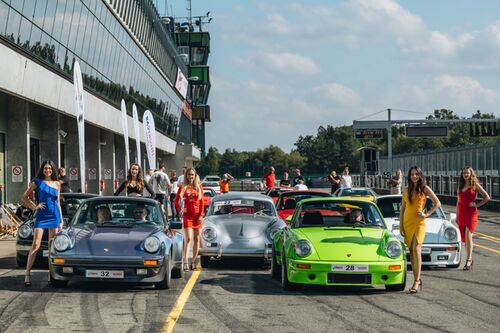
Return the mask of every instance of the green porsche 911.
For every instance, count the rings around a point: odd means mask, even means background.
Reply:
[[[293,290],[300,284],[365,286],[384,285],[388,291],[403,291],[406,283],[406,266],[404,246],[388,229],[376,205],[371,202],[353,199],[333,198],[315,198],[301,201],[297,206],[289,225],[274,235],[271,271],[273,278],[281,278],[283,290]]]

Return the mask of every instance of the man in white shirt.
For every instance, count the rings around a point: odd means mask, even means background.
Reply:
[[[341,176],[340,188],[351,188],[352,186],[352,179],[350,175],[349,174],[349,170],[347,166],[346,166],[343,171],[342,175]]]
[[[153,173],[153,171],[151,168],[147,168],[145,173],[144,176],[144,182],[150,184],[151,177]],[[142,196],[147,197],[151,196],[150,195],[150,194],[145,187],[143,190]]]
[[[169,193],[172,187],[170,180],[167,174],[164,172],[165,168],[163,163],[159,163],[157,170],[153,173],[149,181],[149,183],[152,187],[155,194],[155,198],[160,204],[163,212],[165,215],[165,210],[164,205],[169,196]]]
[[[401,169],[397,169],[395,172],[395,174],[389,181],[390,190],[390,194],[401,194],[402,184],[402,178]]]
[[[308,189],[307,185],[305,185],[303,180],[301,179],[299,179],[297,184],[293,187],[293,190],[308,190]]]

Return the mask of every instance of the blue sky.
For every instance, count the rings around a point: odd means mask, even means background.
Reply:
[[[393,111],[393,119],[420,119],[440,108],[450,108],[458,115],[470,117],[477,109],[500,117],[500,1],[492,0],[432,0],[404,1],[382,0],[308,1],[192,0],[192,15],[204,15],[208,10],[213,20],[206,28],[211,34],[211,52],[209,60],[212,88],[209,99],[212,111],[212,122],[206,124],[206,143],[219,149],[254,150],[276,144],[288,153],[300,135],[315,135],[319,126],[351,125],[353,120],[368,119],[383,119],[385,114],[369,116],[387,108],[416,111],[412,113]],[[175,16],[186,16],[186,0],[166,1]],[[164,14],[165,0],[158,0],[159,11]]]

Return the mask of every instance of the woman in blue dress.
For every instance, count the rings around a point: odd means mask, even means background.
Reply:
[[[55,163],[49,160],[43,161],[37,176],[30,184],[23,196],[23,201],[25,206],[36,210],[36,218],[34,228],[33,242],[28,257],[24,282],[25,286],[31,286],[31,269],[36,257],[37,252],[40,248],[44,229],[48,229],[49,235],[49,240],[53,238],[57,230],[62,228],[62,213],[60,203],[60,184],[57,178]],[[35,205],[29,198],[30,194],[36,190],[38,204]]]

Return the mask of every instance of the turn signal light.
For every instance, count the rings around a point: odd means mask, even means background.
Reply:
[[[297,264],[297,268],[308,269],[310,269],[310,264]]]
[[[458,248],[455,246],[451,247],[449,247],[448,246],[447,251],[456,251]]]
[[[158,265],[158,261],[156,260],[144,260],[144,265],[147,266],[154,266]]]
[[[65,259],[61,258],[53,258],[53,263],[59,264],[63,264],[65,263]]]
[[[400,270],[401,269],[401,265],[390,265],[389,268],[390,271],[396,270]]]

